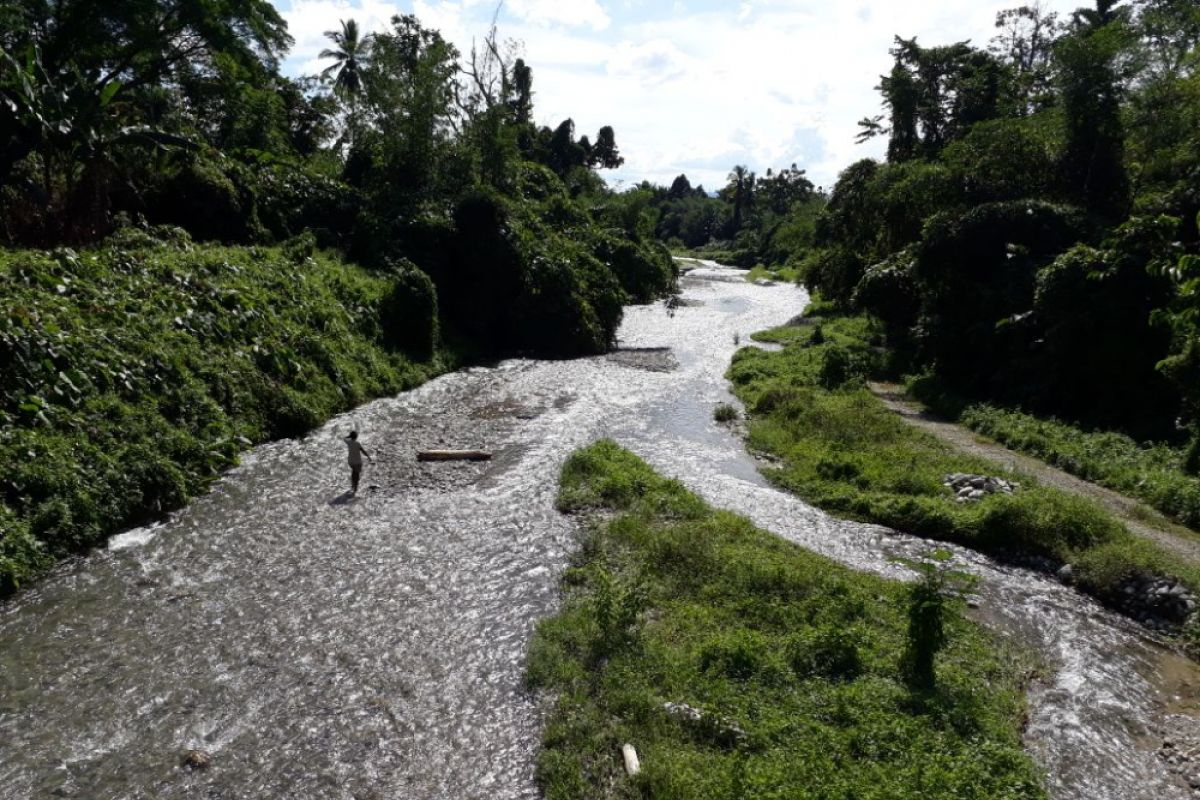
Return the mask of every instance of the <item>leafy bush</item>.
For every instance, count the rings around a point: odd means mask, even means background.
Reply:
[[[0,484],[0,583],[10,588],[56,557],[90,546],[123,527],[148,521],[198,495],[250,442],[302,434],[339,410],[414,385],[442,367],[435,360],[418,365],[394,347],[400,343],[424,345],[429,356],[436,310],[429,280],[411,270],[391,276],[375,276],[310,250],[311,242],[296,240],[285,249],[195,246],[179,229],[124,230],[93,250],[56,252],[8,251],[0,252],[0,291],[10,302],[0,313],[0,461],[12,466]],[[398,317],[387,310],[408,309]]]
[[[740,415],[736,407],[728,403],[721,403],[716,406],[713,414],[714,420],[720,423],[724,423],[731,422],[738,419]]]

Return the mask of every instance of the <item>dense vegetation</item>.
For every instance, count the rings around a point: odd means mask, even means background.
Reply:
[[[885,113],[863,119],[861,141],[886,137],[887,161],[863,160],[847,167],[826,196],[793,169],[758,179],[744,167],[734,168],[728,185],[711,198],[680,176],[670,188],[643,186],[630,195],[646,205],[646,226],[670,244],[743,266],[792,267],[806,285],[840,308],[879,319],[895,373],[928,374],[949,393],[1062,420],[1085,429],[1117,430],[1140,442],[1158,441],[1181,450],[1176,462],[1192,473],[1200,468],[1200,6],[1191,0],[1099,0],[1065,18],[1032,4],[998,13],[996,37],[983,49],[964,42],[932,46],[898,36],[891,51],[895,64],[878,85]]]
[[[666,248],[643,234],[595,172],[622,163],[612,128],[577,138],[570,119],[553,129],[532,123],[533,70],[490,34],[467,56],[412,16],[397,16],[387,30],[365,36],[351,19],[330,33],[323,74],[292,80],[278,71],[291,40],[279,14],[267,0],[139,0],[127,2],[0,0],[0,298],[0,561],[0,592],[50,560],[182,503],[250,441],[302,432],[350,404],[409,385],[453,360],[528,352],[562,356],[600,352],[612,343],[625,303],[649,301],[671,290],[676,273]]]
[[[962,43],[927,48],[912,40],[896,39],[894,68],[879,84],[887,115],[863,120],[863,137],[887,136],[888,162],[861,161],[844,170],[817,225],[816,246],[805,259],[804,281],[840,307],[867,311],[885,325],[886,343],[898,354],[897,369],[932,372],[949,391],[1095,427],[1120,429],[1139,439],[1184,440],[1176,422],[1190,426],[1196,442],[1197,353],[1196,278],[1200,240],[1195,222],[1200,208],[1200,6],[1186,0],[1140,0],[1126,5],[1102,0],[1064,20],[1031,6],[1000,14],[1000,34],[986,51]]]
[[[815,324],[771,330],[760,338],[786,345],[776,353],[749,347],[738,352],[729,373],[735,392],[750,410],[749,446],[780,458],[780,466],[767,470],[768,477],[821,508],[925,537],[959,543],[1008,560],[1048,559],[1055,565],[1071,564],[1078,587],[1110,603],[1119,603],[1126,585],[1145,579],[1169,577],[1183,581],[1193,591],[1200,591],[1200,568],[1150,542],[1134,537],[1117,519],[1091,501],[1042,485],[1028,475],[1015,476],[1021,488],[1013,494],[991,493],[978,502],[961,503],[944,484],[945,476],[957,473],[1004,476],[1007,472],[997,464],[961,453],[927,433],[915,429],[891,411],[865,387],[865,380],[885,367],[877,347],[881,324],[860,316],[816,315]]]
[[[12,587],[52,560],[174,508],[202,491],[251,442],[302,434],[331,415],[374,397],[408,388],[450,365],[434,356],[428,328],[437,315],[432,284],[416,270],[383,277],[311,250],[311,242],[293,242],[281,248],[196,247],[180,228],[126,231],[89,250],[0,252],[0,291],[9,306],[0,318],[0,342],[9,356],[0,375],[0,462],[6,465],[0,489],[0,587]]]
[[[558,694],[546,730],[538,774],[547,798],[810,798],[1042,798],[1035,769],[1021,747],[1023,660],[961,617],[944,573],[929,565],[925,579],[910,587],[857,573],[754,528],[746,519],[710,508],[675,481],[666,480],[609,440],[575,453],[563,468],[559,504],[565,511],[613,514],[593,523],[574,566],[563,576],[568,598],[560,615],[539,625],[528,665],[528,681]],[[621,746],[635,745],[643,771],[627,779],[621,765]]]
[[[744,165],[736,165],[728,176],[728,183],[711,197],[702,185],[693,187],[686,175],[679,175],[668,189],[644,182],[623,193],[619,199],[629,215],[639,218],[643,233],[657,237],[675,251],[717,260],[722,263],[749,268],[759,264],[781,267],[797,267],[814,241],[816,222],[826,199],[808,178],[805,171],[793,164],[776,172],[770,167],[762,177]]]

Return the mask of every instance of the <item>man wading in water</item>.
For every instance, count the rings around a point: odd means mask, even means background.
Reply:
[[[368,460],[372,460],[370,455],[358,440],[358,431],[351,431],[345,440],[348,447],[348,461],[351,471],[352,493],[357,494],[363,463],[362,459],[365,454]]]

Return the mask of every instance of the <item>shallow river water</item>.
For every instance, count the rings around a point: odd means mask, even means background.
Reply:
[[[748,516],[771,531],[855,568],[903,578],[895,557],[920,553],[927,545],[880,528],[833,519],[767,484],[735,435],[712,421],[712,407],[730,399],[723,376],[738,340],[795,316],[806,300],[796,287],[759,287],[712,266],[684,279],[684,305],[669,313],[663,305],[628,309],[619,353],[572,361],[516,360],[448,375],[405,395],[371,403],[309,435],[256,448],[206,496],[165,523],[118,536],[108,549],[64,565],[47,579],[0,607],[0,798],[446,798],[532,798],[541,709],[520,683],[525,648],[537,620],[556,609],[558,577],[575,542],[574,524],[553,510],[558,468],[573,448],[610,435],[714,503]],[[1132,624],[1042,576],[955,549],[958,565],[979,575],[980,618],[1043,655],[1047,677],[1032,690],[1027,742],[1055,798],[1085,800],[1168,800],[1192,795],[1159,752],[1166,736],[1196,741],[1193,694],[1200,683],[1195,666],[1170,654]],[[372,454],[359,498],[349,498],[342,436],[353,425]],[[489,463],[417,464],[413,451],[423,447],[484,448],[497,454]],[[193,748],[212,756],[208,770],[183,770],[180,756]]]

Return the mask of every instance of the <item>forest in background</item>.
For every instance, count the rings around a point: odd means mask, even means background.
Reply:
[[[515,354],[561,357],[602,352],[612,344],[624,304],[648,302],[673,290],[676,272],[666,247],[642,233],[596,172],[622,163],[612,127],[579,137],[570,118],[552,129],[533,123],[534,72],[494,28],[466,54],[412,16],[396,16],[386,30],[367,35],[350,19],[329,33],[321,74],[289,79],[279,65],[292,42],[281,16],[267,0],[0,0],[0,353],[0,594],[56,560],[186,503],[254,441],[302,434],[341,410],[412,385],[463,362]]]
[[[1200,127],[1200,6],[1189,0],[1101,1],[1063,17],[1034,4],[1000,12],[996,35],[985,48],[962,42],[930,46],[898,36],[891,51],[895,64],[878,85],[885,113],[862,119],[860,141],[885,137],[887,161],[863,160],[847,167],[825,197],[794,168],[759,178],[739,165],[715,197],[692,189],[683,175],[668,188],[643,185],[629,200],[645,208],[646,228],[674,246],[725,254],[744,266],[789,264],[821,299],[846,312],[866,313],[879,322],[895,374],[920,375],[927,395],[989,401],[1067,420],[1088,428],[1120,430],[1142,441],[1191,442],[1181,463],[1190,472],[1200,468]]]

